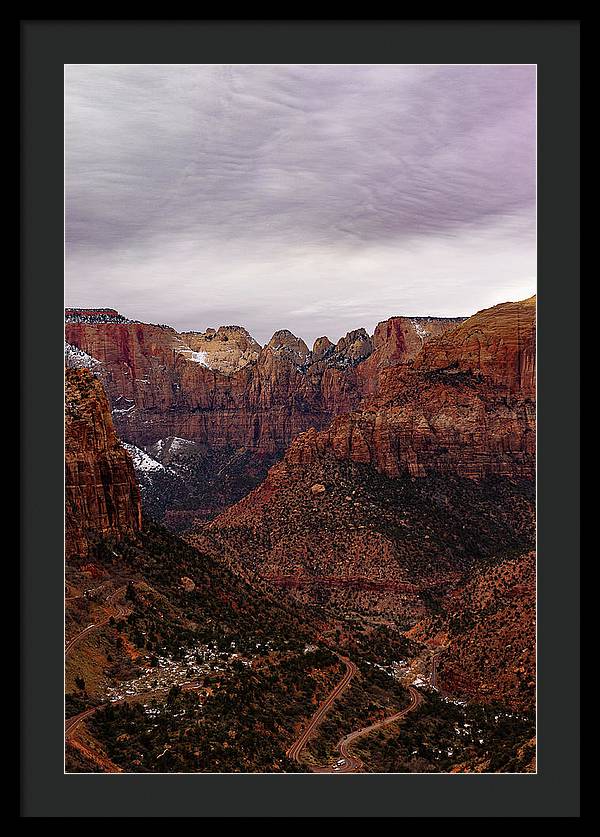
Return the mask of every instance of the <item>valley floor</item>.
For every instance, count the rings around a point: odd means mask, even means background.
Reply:
[[[100,545],[92,561],[69,570],[66,603],[66,770],[70,772],[523,772],[535,770],[535,733],[533,713],[452,698],[441,691],[438,668],[446,649],[409,638],[383,620],[334,619],[283,597],[264,610],[264,599],[242,587],[242,582],[157,526],[130,545]],[[167,546],[171,559],[168,567],[160,559]]]

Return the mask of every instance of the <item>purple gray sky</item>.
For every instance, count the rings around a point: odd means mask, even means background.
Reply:
[[[361,325],[372,331],[377,322],[395,314],[459,316],[502,301],[524,298],[535,292],[535,66],[493,65],[66,65],[65,72],[66,220],[66,305],[116,307],[123,315],[184,330],[242,324],[262,343],[277,329],[288,328],[309,342],[326,333],[333,340]]]

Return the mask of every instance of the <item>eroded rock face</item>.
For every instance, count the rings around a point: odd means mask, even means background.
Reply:
[[[324,359],[334,351],[335,345],[325,336],[315,339],[312,351],[312,356],[314,363]]]
[[[205,355],[204,362],[211,369],[230,375],[257,360],[261,347],[242,326],[222,326],[217,329],[208,329],[204,332],[183,332],[181,336],[184,342],[188,344],[191,350]]]
[[[523,301],[505,303],[479,312],[423,347],[415,367],[420,370],[442,370],[449,373],[465,372],[483,377],[499,387],[510,397],[535,398],[536,350],[536,296]]]
[[[289,361],[300,366],[304,365],[310,357],[310,353],[306,344],[302,339],[295,336],[287,329],[276,331],[266,346],[266,350],[284,358]]]
[[[384,400],[388,399],[393,389],[401,379],[398,373],[398,367],[402,367],[414,360],[427,342],[454,328],[465,320],[464,318],[402,317],[393,317],[377,325],[372,340],[372,352],[369,357],[359,368],[360,388],[366,400],[380,397]]]
[[[100,537],[111,536],[118,540],[141,530],[141,506],[139,489],[135,477],[131,458],[121,445],[115,433],[108,402],[100,381],[86,369],[66,369],[65,408],[66,535],[66,559],[76,556],[85,557],[92,542]]]
[[[507,303],[479,313],[426,343],[410,364],[396,363],[406,350],[405,328],[398,320],[384,324],[386,339],[380,334],[374,345],[380,346],[359,369],[363,375],[368,364],[376,393],[364,399],[362,408],[334,419],[329,427],[318,433],[314,428],[296,438],[285,455],[292,464],[308,464],[326,455],[372,465],[387,476],[394,477],[404,474],[421,477],[437,473],[449,473],[472,478],[481,478],[493,475],[533,479],[535,474],[535,306],[531,299],[520,303]]]
[[[384,369],[411,360],[411,352],[386,347],[384,324],[380,326],[373,340],[362,328],[351,332],[334,346],[326,337],[317,341],[311,353],[304,342],[286,330],[277,331],[263,350],[241,327],[225,326],[213,332],[179,334],[170,327],[128,322],[116,312],[87,318],[82,310],[67,319],[65,341],[101,364],[103,382],[109,396],[117,432],[126,441],[144,447],[173,435],[215,448],[243,448],[260,457],[281,454],[298,434],[312,427],[323,429],[335,416],[354,410],[372,389],[372,375],[378,376],[380,363]],[[405,318],[394,318],[403,322],[411,347],[421,346],[413,324]],[[450,328],[453,321],[438,320],[438,329]],[[377,366],[366,366],[374,356]]]
[[[373,352],[373,343],[372,339],[363,328],[349,332],[345,337],[339,340],[335,347],[335,351],[339,356],[347,358],[351,363],[356,364],[365,359]]]
[[[362,375],[369,365],[375,393],[364,398],[360,407],[336,418],[323,431],[312,428],[294,439],[281,462],[272,467],[263,484],[223,513],[198,535],[233,561],[242,560],[272,583],[288,585],[303,599],[390,613],[413,619],[427,606],[423,591],[452,587],[472,567],[469,560],[495,560],[504,551],[534,548],[535,407],[532,372],[535,365],[535,311],[529,300],[484,311],[426,343],[414,357],[414,334],[401,317],[380,325],[373,353],[353,371]],[[326,492],[315,493],[316,485],[327,486]]]

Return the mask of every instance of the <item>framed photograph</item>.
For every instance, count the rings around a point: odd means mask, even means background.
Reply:
[[[22,816],[578,816],[576,667],[578,564],[578,22],[308,22],[23,22],[23,467],[24,695]],[[569,648],[569,675],[555,648]]]

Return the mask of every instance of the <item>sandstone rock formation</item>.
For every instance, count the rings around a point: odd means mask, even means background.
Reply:
[[[375,393],[364,397],[360,407],[335,418],[326,430],[311,429],[294,438],[282,461],[271,468],[265,482],[197,535],[234,561],[241,561],[263,577],[322,598],[324,589],[361,588],[360,596],[336,593],[335,602],[405,614],[418,612],[413,585],[440,588],[459,581],[472,559],[495,560],[512,549],[533,547],[535,451],[535,309],[530,299],[481,312],[427,342],[413,357],[417,345],[403,317],[379,326],[371,356],[352,371],[362,374],[370,366]],[[315,494],[315,485],[327,486],[327,493]],[[412,590],[412,612],[406,600],[407,589]],[[383,476],[377,484],[374,471]],[[416,491],[414,503],[407,500]]]
[[[523,301],[504,303],[481,311],[424,346],[415,367],[421,371],[442,370],[456,374],[462,372],[483,377],[500,388],[507,397],[535,398],[536,344],[536,296]]]
[[[373,385],[371,397],[365,397],[360,409],[336,418],[327,429],[319,432],[314,428],[296,438],[286,455],[290,463],[307,464],[326,454],[372,465],[391,478],[405,473],[415,477],[436,473],[451,473],[473,478],[495,475],[533,479],[535,471],[535,299],[518,303],[507,303],[479,313],[428,342],[410,363],[398,363],[406,351],[403,323],[397,319],[383,324],[375,340],[375,352],[359,368],[362,376],[368,368]]]
[[[325,336],[316,339],[313,345],[312,354],[313,361],[317,362],[324,359],[331,354],[335,347],[335,345]]]
[[[299,366],[303,365],[309,360],[310,353],[306,344],[302,339],[295,336],[287,329],[275,331],[265,350],[284,358],[290,362]]]
[[[260,346],[242,326],[221,326],[217,330],[210,328],[203,332],[183,332],[181,336],[184,342],[189,346],[193,353],[201,353],[205,354],[204,363],[209,368],[229,375],[256,361],[261,350]]]
[[[320,338],[311,353],[304,342],[286,330],[276,332],[263,350],[241,327],[223,327],[214,332],[179,334],[170,327],[128,322],[120,314],[85,316],[83,309],[66,317],[66,343],[90,356],[102,366],[102,379],[110,399],[116,428],[121,438],[142,447],[172,436],[208,445],[211,449],[228,448],[249,450],[260,457],[282,453],[296,435],[310,427],[325,428],[335,416],[355,409],[371,387],[372,367],[363,367],[375,355],[375,375],[381,366],[408,361],[422,344],[416,330],[419,322],[400,317],[409,347],[403,351],[385,346],[385,324],[380,324],[373,341],[362,328],[349,333],[334,346],[327,338]],[[455,320],[431,319],[430,335],[455,325]]]
[[[239,497],[265,476],[267,467],[293,443],[286,455],[291,464],[307,464],[326,454],[372,465],[388,476],[451,473],[478,479],[492,475],[532,478],[535,458],[535,299],[507,304],[479,313],[467,320],[396,316],[378,325],[372,338],[362,328],[351,332],[334,344],[325,337],[316,341],[311,352],[303,341],[286,330],[277,331],[262,350],[243,328],[230,326],[182,336],[170,327],[127,322],[117,312],[86,315],[81,310],[67,318],[66,337],[74,361],[89,356],[110,397],[116,429],[121,439],[147,450],[172,437],[194,443],[199,467],[185,477],[188,483],[206,484],[215,500],[190,496],[187,510],[202,507],[200,517],[207,517]],[[180,485],[174,483],[177,510],[186,511],[186,502]]]
[[[118,540],[141,529],[141,509],[140,494],[130,457],[120,444],[114,430],[108,402],[101,383],[87,369],[67,369],[65,389],[66,547],[66,558],[87,556],[91,542],[103,536],[112,536]]]

